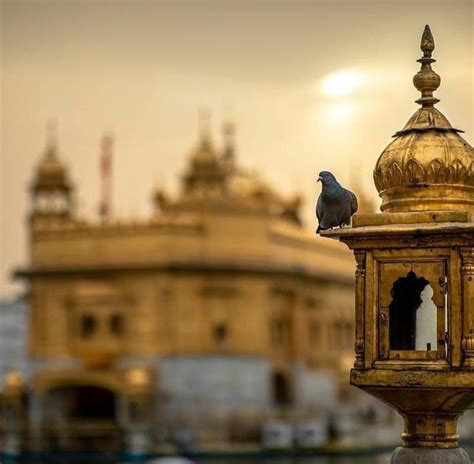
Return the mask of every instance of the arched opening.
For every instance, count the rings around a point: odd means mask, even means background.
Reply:
[[[114,314],[110,317],[109,322],[109,324],[110,332],[115,336],[119,337],[123,335],[124,329],[123,318],[121,314]]]
[[[221,323],[214,325],[212,329],[212,335],[213,339],[216,344],[221,344],[225,342],[227,340],[229,331],[227,325],[224,323]]]
[[[96,320],[93,315],[87,314],[83,314],[85,315],[82,315],[80,324],[81,336],[84,338],[90,338],[94,335],[96,328]]]
[[[44,399],[43,408],[43,418],[46,434],[47,449],[68,451],[85,450],[120,450],[120,435],[117,410],[117,395],[112,391],[106,388],[89,385],[60,386],[49,390]]]
[[[67,419],[73,420],[90,419],[95,419],[115,421],[116,417],[116,396],[112,391],[104,388],[93,386],[67,386],[58,388],[51,390],[48,394],[48,404],[54,409],[61,412],[61,416]]]
[[[391,290],[392,301],[389,307],[389,338],[391,350],[437,350],[437,335],[436,331],[437,317],[436,307],[432,301],[433,289],[425,278],[417,276],[414,272],[410,271],[406,276],[398,279],[394,284]]]
[[[276,406],[288,406],[291,401],[291,395],[289,381],[287,377],[283,373],[279,372],[274,372],[272,377],[273,395],[274,402]]]

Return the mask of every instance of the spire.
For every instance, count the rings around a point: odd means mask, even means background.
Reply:
[[[31,218],[36,225],[44,220],[48,222],[53,219],[70,219],[72,212],[72,198],[73,188],[70,182],[66,167],[60,160],[58,156],[57,143],[57,125],[55,121],[48,121],[46,128],[46,148],[35,170],[31,187],[31,191],[33,203]]]
[[[210,131],[210,122],[209,111],[205,109],[201,109],[199,113],[199,141],[197,146],[191,153],[189,166],[187,172],[183,178],[185,192],[198,191],[200,195],[204,193],[213,193],[222,191],[224,187],[226,172],[220,160],[216,155],[211,138]]]
[[[441,80],[440,76],[432,70],[431,65],[436,60],[431,57],[435,46],[433,36],[428,25],[426,25],[422,37],[420,47],[424,55],[417,60],[421,65],[421,69],[413,78],[414,85],[421,93],[421,97],[415,102],[422,106],[412,116],[408,121],[402,130],[395,132],[394,137],[411,132],[428,131],[433,130],[455,132],[464,132],[453,127],[447,119],[434,105],[440,100],[433,96],[433,92],[439,87]]]
[[[45,156],[48,158],[55,158],[57,153],[57,120],[52,119],[47,122],[46,127],[46,145]]]
[[[211,143],[210,140],[210,111],[206,108],[201,108],[199,112],[199,132],[201,148],[206,149],[210,148]]]
[[[230,121],[228,121],[223,124],[223,135],[224,141],[223,158],[225,162],[232,163],[234,162],[235,152],[235,125]]]
[[[192,151],[190,157],[191,162],[204,163],[212,162],[213,163],[218,162],[214,150],[210,130],[210,111],[206,108],[201,108],[199,112],[198,125],[199,139],[196,147]]]
[[[112,164],[114,141],[113,135],[109,133],[105,133],[102,137],[100,144],[101,153],[100,154],[100,166],[101,190],[101,194],[99,208],[99,213],[102,220],[105,221],[109,219],[111,214],[112,181]]]
[[[401,130],[395,133],[394,139],[384,150],[377,161],[374,172],[374,181],[382,201],[381,210],[387,213],[425,211],[473,211],[474,201],[473,149],[459,134],[462,131],[453,127],[445,116],[434,106],[439,100],[432,95],[439,86],[442,78],[431,69],[431,64],[435,61],[431,56],[435,46],[429,26],[425,26],[420,47],[424,55],[417,61],[421,63],[421,69],[413,78],[414,85],[421,93],[421,97],[416,102],[421,105]]]
[[[433,96],[433,92],[439,87],[441,80],[440,76],[432,70],[431,63],[437,61],[431,57],[435,46],[434,39],[428,24],[426,25],[423,32],[420,47],[423,53],[423,56],[417,60],[421,65],[421,69],[413,78],[413,82],[415,86],[421,93],[421,97],[416,102],[424,107],[431,107],[440,101]]]

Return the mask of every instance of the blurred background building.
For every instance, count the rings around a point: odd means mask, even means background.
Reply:
[[[353,357],[353,263],[351,255],[336,242],[317,239],[302,226],[300,215],[301,196],[285,197],[254,172],[239,165],[231,122],[223,125],[222,143],[215,147],[206,115],[201,116],[198,141],[187,157],[180,193],[173,197],[159,187],[152,194],[154,213],[146,221],[114,220],[110,202],[112,139],[103,139],[101,156],[102,188],[99,221],[87,221],[78,216],[73,205],[77,190],[60,157],[54,133],[49,134],[47,146],[34,171],[30,187],[31,209],[29,218],[30,264],[16,271],[16,276],[27,280],[28,298],[3,306],[1,318],[12,320],[3,328],[16,340],[14,359],[2,369],[3,377],[22,374],[29,428],[39,441],[68,449],[93,438],[94,447],[118,446],[124,430],[141,431],[152,440],[192,440],[179,435],[186,431],[196,441],[257,440],[263,423],[272,418],[326,418],[336,413],[341,402],[356,403],[357,394],[348,386],[347,373]],[[25,338],[28,326],[29,365],[25,361]],[[361,210],[374,207],[361,194]]]
[[[312,201],[302,202],[318,194],[313,180],[319,170],[330,169],[359,196],[360,211],[371,211],[371,171],[388,135],[399,128],[417,95],[406,76],[412,75],[420,29],[428,21],[436,32],[440,64],[444,63],[441,95],[447,114],[456,114],[456,125],[472,132],[472,30],[472,1],[449,2],[372,2],[278,1],[269,6],[260,2],[198,2],[0,1],[2,67],[0,221],[0,298],[0,339],[0,449],[20,450],[22,432],[27,432],[32,446],[68,449],[146,448],[151,443],[224,443],[260,440],[261,428],[285,439],[292,424],[319,423],[331,438],[372,447],[383,433],[397,441],[399,426],[389,431],[383,408],[349,387],[347,371],[353,361],[353,258],[346,248],[314,236]],[[197,141],[186,156],[195,135],[194,110],[205,101],[215,112],[242,122],[237,154],[233,124],[225,124],[220,138],[212,137],[207,117],[201,118]],[[100,159],[101,186],[98,192],[94,131],[111,123],[121,142],[113,164],[113,138],[104,137]],[[60,146],[51,130],[44,154],[38,154],[45,118],[64,114]],[[155,178],[162,180],[152,192]],[[25,297],[11,299],[18,291]],[[14,267],[17,279],[9,278]],[[185,173],[175,182],[177,171]]]

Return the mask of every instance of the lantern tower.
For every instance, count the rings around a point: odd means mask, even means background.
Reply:
[[[391,463],[458,464],[471,463],[467,454],[458,444],[457,420],[474,401],[474,150],[435,106],[439,100],[432,95],[442,79],[432,70],[434,43],[430,28],[426,25],[421,42],[421,69],[413,78],[414,85],[422,93],[417,102],[421,107],[381,154],[374,169],[374,180],[382,201],[382,214],[362,214],[354,216],[352,227],[322,232],[325,237],[339,238],[353,250],[356,258],[356,305],[355,363],[351,375],[351,383],[395,408],[404,418],[403,447],[397,448]]]

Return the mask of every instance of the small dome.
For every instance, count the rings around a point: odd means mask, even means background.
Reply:
[[[213,164],[217,164],[217,157],[212,146],[212,144],[208,136],[202,136],[201,140],[197,147],[191,152],[190,156],[190,160],[192,164],[204,165]]]
[[[69,191],[71,188],[66,169],[58,159],[56,155],[56,149],[54,145],[50,145],[46,151],[42,159],[38,165],[32,185],[32,190],[36,192],[41,191],[49,191],[56,190]]]
[[[194,193],[200,196],[217,195],[221,194],[224,187],[226,175],[226,171],[216,153],[210,136],[209,123],[209,119],[207,113],[200,119],[200,139],[197,146],[193,150],[190,155],[188,168],[183,178],[185,191],[188,193]]]
[[[421,70],[414,76],[414,84],[423,96],[416,102],[423,106],[410,119],[403,129],[394,135],[395,139],[389,144],[379,157],[374,170],[374,181],[382,200],[381,210],[385,212],[402,212],[432,210],[466,210],[471,211],[474,207],[474,148],[459,135],[460,130],[453,128],[445,116],[433,106],[440,100],[433,97],[433,92],[440,84],[440,77],[431,69],[431,65],[435,60],[431,58],[431,53],[434,48],[434,42],[430,29],[426,26],[422,39],[421,48],[424,54],[418,61],[422,64]]]

